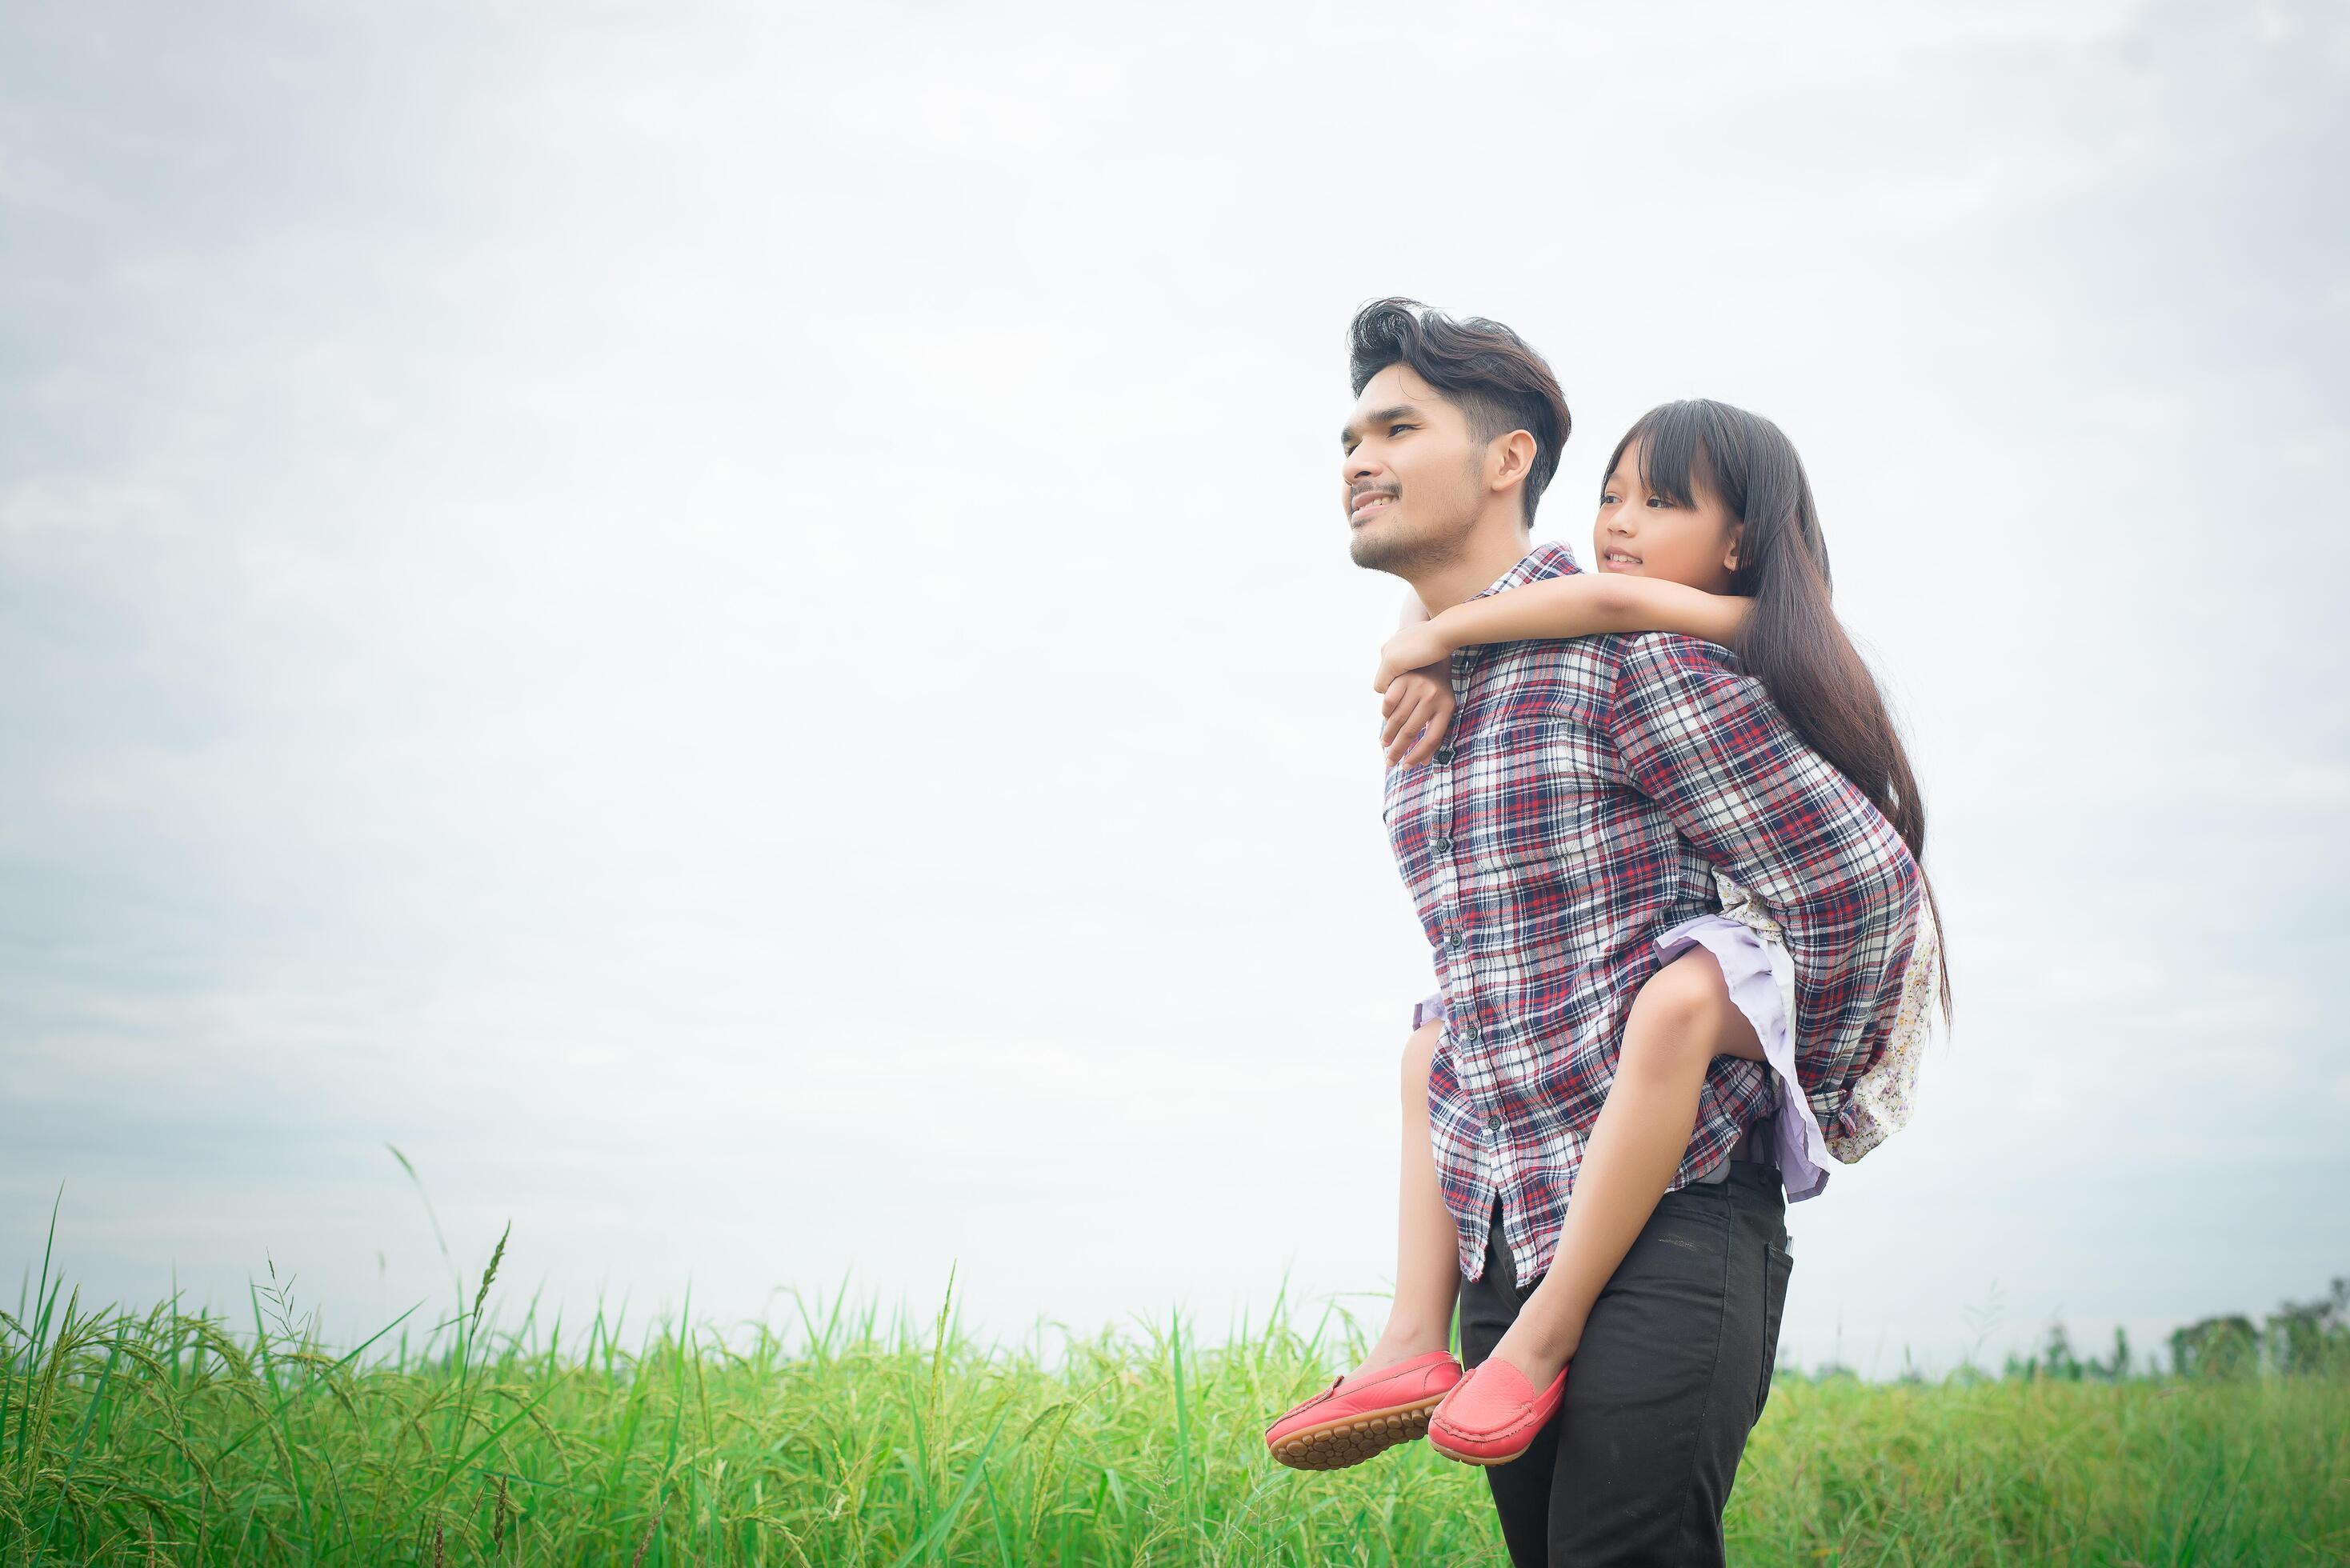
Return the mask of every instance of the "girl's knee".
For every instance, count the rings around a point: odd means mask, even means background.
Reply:
[[[1728,1003],[1727,988],[1717,961],[1707,949],[1693,946],[1659,969],[1644,985],[1635,1001],[1635,1013],[1644,1012],[1681,1022],[1704,1019]]]
[[[1735,1011],[1717,961],[1700,946],[1689,950],[1650,977],[1636,998],[1623,1039],[1623,1052],[1628,1060],[1666,1064],[1692,1060],[1703,1063],[1721,1054]]]

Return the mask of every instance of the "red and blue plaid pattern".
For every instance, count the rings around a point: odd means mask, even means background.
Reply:
[[[1435,1160],[1445,1200],[1457,1222],[1463,1276],[1481,1274],[1496,1191],[1517,1278],[1530,1281],[1548,1269],[1581,1155],[1613,1078],[1624,1024],[1638,989],[1659,966],[1651,938],[1683,919],[1716,909],[1714,866],[1751,891],[1781,924],[1796,970],[1797,1074],[1825,1128],[1892,1032],[1922,886],[1899,835],[1849,781],[1803,743],[1755,680],[1734,672],[1728,649],[1688,637],[1639,633],[1479,645],[1453,654],[1454,723],[1431,761],[1388,770],[1382,816],[1433,952],[1448,1022],[1435,1051],[1429,1092]],[[1724,1056],[1712,1062],[1674,1189],[1708,1171],[1774,1103],[1768,1067]],[[1555,542],[1537,545],[1482,595],[1577,571],[1570,551]]]

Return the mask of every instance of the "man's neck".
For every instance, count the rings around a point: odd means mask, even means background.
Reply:
[[[1527,529],[1521,524],[1500,529],[1482,527],[1472,531],[1462,552],[1453,559],[1418,574],[1405,576],[1430,617],[1478,596],[1513,566],[1534,547]]]

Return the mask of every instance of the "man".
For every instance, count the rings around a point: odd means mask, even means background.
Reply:
[[[1768,888],[1796,969],[1799,1053],[1831,1068],[1866,1055],[1887,1036],[1918,893],[1917,869],[1898,836],[1862,794],[1803,744],[1755,681],[1734,672],[1727,649],[1690,638],[1646,633],[1488,644],[1453,654],[1454,725],[1427,763],[1388,770],[1385,813],[1389,837],[1433,950],[1448,1022],[1428,1074],[1430,1135],[1440,1186],[1460,1236],[1461,1359],[1472,1369],[1490,1355],[1551,1262],[1582,1152],[1611,1081],[1631,1000],[1658,964],[1653,937],[1716,906],[1714,867],[1747,888]],[[1680,1170],[1589,1315],[1555,1416],[1523,1456],[1485,1472],[1517,1564],[1722,1563],[1721,1518],[1746,1439],[1767,1392],[1790,1266],[1780,1183],[1753,1129],[1775,1104],[1767,1065],[1728,1055],[1712,1061]],[[1430,611],[1578,569],[1562,545],[1531,545],[1530,526],[1570,426],[1550,367],[1507,327],[1389,299],[1364,307],[1349,331],[1356,406],[1343,431],[1345,501],[1354,562],[1408,580]]]

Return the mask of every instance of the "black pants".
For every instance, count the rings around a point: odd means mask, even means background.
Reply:
[[[1560,1411],[1519,1459],[1485,1469],[1512,1560],[1520,1568],[1723,1563],[1721,1519],[1746,1440],[1767,1395],[1791,1266],[1780,1178],[1772,1168],[1733,1160],[1721,1184],[1694,1184],[1666,1194],[1597,1300],[1571,1364]],[[1503,1241],[1497,1198],[1482,1278],[1461,1282],[1459,1299],[1464,1366],[1474,1367],[1489,1355],[1538,1282],[1517,1282]]]

